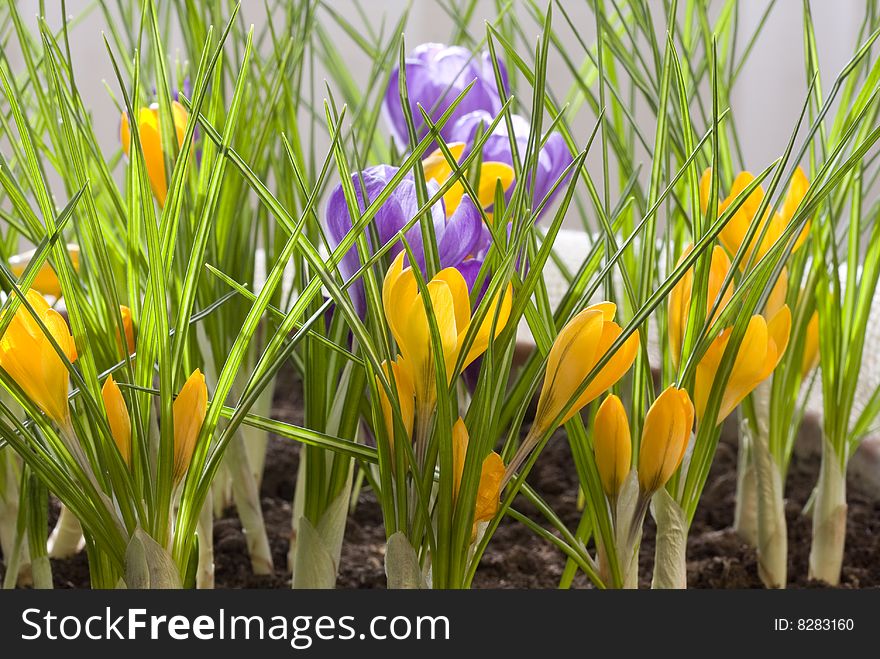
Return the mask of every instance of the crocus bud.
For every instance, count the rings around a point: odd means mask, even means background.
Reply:
[[[679,280],[670,293],[668,301],[668,329],[672,364],[678,369],[693,292],[694,269],[690,268]],[[706,314],[710,313],[720,293],[724,280],[727,276],[731,266],[729,258],[720,246],[715,246],[712,252],[707,291],[707,307]],[[733,292],[732,285],[729,285],[723,295],[717,311],[713,317],[713,322],[731,299]],[[690,252],[693,246],[687,246],[679,260],[679,264]]]
[[[625,410],[621,401],[617,396],[612,394],[607,397],[597,411],[593,427],[593,441],[596,462],[604,492],[611,500],[616,497],[631,468],[632,448],[630,430]]]
[[[638,477],[640,488],[643,493],[650,494],[664,486],[682,462],[690,437],[694,419],[694,408],[689,396],[685,390],[670,386],[657,397],[645,417],[639,454]]]
[[[191,460],[200,431],[206,415],[207,403],[207,389],[204,376],[197,368],[187,380],[173,404],[174,430],[174,460],[173,479],[175,483],[182,481],[185,476]]]
[[[758,384],[771,375],[786,350],[790,334],[791,316],[788,306],[784,305],[768,322],[763,315],[755,315],[751,318],[735,358],[734,363],[725,387],[719,412],[715,422],[719,425]],[[723,356],[732,333],[732,328],[728,328],[717,337],[707,350],[697,367],[694,389],[697,417],[702,422],[711,391]]]
[[[167,196],[167,186],[165,168],[165,156],[162,146],[161,132],[158,104],[154,103],[150,107],[141,108],[138,114],[138,130],[146,168],[153,193],[160,206],[163,207]],[[182,146],[188,120],[188,114],[185,108],[175,100],[171,102],[171,111],[178,147]],[[131,136],[131,130],[127,113],[123,113],[121,118],[120,139],[124,153],[129,156]]]
[[[30,288],[42,294],[56,298],[60,298],[62,294],[60,282],[54,270],[46,260],[42,264]],[[11,257],[8,262],[10,271],[17,278],[21,277],[37,251],[33,249]],[[66,247],[72,264],[75,271],[79,272],[80,258],[79,245],[69,243]]]
[[[131,462],[131,425],[130,418],[125,401],[118,386],[110,374],[102,387],[102,396],[112,436],[124,462],[130,466]]]
[[[622,328],[613,320],[617,307],[608,301],[588,307],[575,316],[560,332],[551,348],[534,424],[543,430],[550,430],[550,425],[571,400],[589,374],[622,332]],[[636,330],[627,339],[574,402],[560,422],[565,423],[581,409],[620,379],[631,366],[638,350],[639,336]]]
[[[0,341],[0,366],[18,385],[27,397],[51,419],[64,427],[69,424],[68,390],[69,386],[69,375],[65,364],[26,307],[20,304]],[[29,290],[26,294],[27,300],[65,356],[72,362],[77,358],[76,346],[65,321],[37,291]]]

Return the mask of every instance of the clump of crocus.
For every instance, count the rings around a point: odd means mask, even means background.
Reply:
[[[601,570],[605,584],[633,588],[638,584],[638,552],[644,520],[650,500],[656,492],[663,488],[681,464],[692,433],[694,417],[693,404],[685,390],[671,385],[657,397],[645,415],[639,451],[637,473],[632,477],[632,449],[630,428],[625,409],[617,395],[609,395],[598,409],[594,422],[592,433],[595,458],[600,480],[612,514],[613,537],[604,539],[599,552]],[[615,552],[620,570],[619,580],[615,579],[608,560],[610,551]],[[634,478],[639,484],[636,492]]]
[[[158,103],[139,109],[137,121],[138,132],[148,176],[153,193],[160,207],[164,206],[167,194],[167,182],[165,168],[165,154],[163,150],[161,129]],[[188,120],[188,113],[180,103],[174,100],[171,104],[171,111],[178,148],[182,146]],[[124,153],[130,156],[131,129],[127,113],[123,113],[121,118],[120,139]]]
[[[668,300],[668,330],[671,356],[673,365],[678,368],[693,295],[694,269],[690,268],[679,280],[670,293]],[[706,314],[708,315],[718,300],[724,280],[727,276],[731,266],[730,259],[721,247],[715,246],[712,252],[708,281]],[[733,293],[732,284],[724,291],[713,318],[713,322],[731,299]],[[690,252],[693,246],[687,246],[679,259],[679,264]]]
[[[504,472],[504,464],[500,455],[492,450],[482,463],[480,477],[475,504],[471,540],[475,540],[479,523],[491,521],[499,509],[501,484]],[[469,441],[469,434],[463,419],[459,418],[454,425],[452,433],[453,465],[454,469],[453,492],[456,501],[461,487]]]
[[[745,256],[740,263],[741,268],[745,267],[750,259],[757,263],[781,236],[794,216],[809,187],[809,182],[802,169],[797,167],[783,202],[781,209],[770,216],[769,212],[760,220],[760,224],[745,252]],[[750,194],[722,230],[719,237],[723,245],[731,254],[735,254],[742,244],[764,198],[764,188],[758,185]],[[727,198],[719,200],[718,213],[721,214],[754,179],[753,175],[746,171],[739,174],[734,181]],[[707,212],[712,173],[710,168],[703,173],[700,183],[700,197],[702,213]],[[809,233],[809,223],[807,223],[797,238],[794,245],[795,250],[801,246]],[[763,231],[763,238],[757,242]]]
[[[438,367],[434,360],[430,328],[426,306],[411,267],[403,268],[404,253],[400,253],[393,262],[385,277],[382,294],[385,316],[403,358],[402,368],[408,372],[415,396],[417,417],[425,421],[425,415],[430,413],[436,399],[436,381],[435,372]],[[451,382],[455,365],[463,348],[463,344],[472,320],[468,286],[460,272],[454,268],[446,268],[438,272],[426,285],[439,334],[439,348],[443,355],[447,382]],[[490,340],[499,334],[506,324],[510,314],[512,301],[512,290],[510,285],[504,293],[494,300],[464,358],[462,369],[470,364],[488,348]],[[497,306],[498,317],[493,337],[492,332]]]
[[[60,282],[54,270],[48,262],[44,261],[40,267],[31,285],[31,289],[49,297],[60,298],[62,294]],[[21,277],[37,251],[33,249],[10,257],[8,263],[10,271],[15,277]],[[80,260],[80,253],[79,246],[75,244],[68,244],[66,248],[75,271],[79,272]]]
[[[622,328],[613,321],[617,306],[610,302],[603,302],[586,308],[572,318],[560,332],[550,350],[543,384],[534,421],[525,440],[508,466],[504,479],[505,484],[542,438],[558,426],[566,422],[621,378],[631,366],[637,354],[639,343],[638,331],[634,331],[614,353],[578,396],[578,391],[588,376],[622,333]]]
[[[48,337],[23,303],[17,309],[0,341],[0,366],[18,385],[31,401],[62,429],[70,429],[70,414],[68,404],[69,374],[64,362],[51,343],[49,336],[53,339],[67,359],[72,363],[77,357],[76,345],[65,321],[37,291],[29,290],[26,294],[27,301],[48,332]]]
[[[739,404],[745,397],[772,374],[787,347],[791,325],[791,312],[786,304],[768,320],[762,315],[752,315],[735,358],[733,366],[726,384],[718,414],[714,423],[720,424]],[[719,367],[732,333],[732,328],[727,328],[713,341],[697,366],[694,393],[698,420],[703,421],[707,404]]]

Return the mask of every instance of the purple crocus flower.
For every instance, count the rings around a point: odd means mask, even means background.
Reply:
[[[434,43],[426,43],[417,47],[405,60],[407,93],[416,133],[421,139],[428,131],[419,110],[419,105],[424,109],[433,122],[437,121],[470,82],[477,81],[457,106],[440,132],[445,141],[449,141],[453,126],[458,119],[471,112],[482,110],[494,116],[500,111],[502,104],[490,55],[486,52],[479,56],[464,48]],[[399,92],[399,67],[392,72],[383,103],[383,111],[392,133],[398,144],[405,145],[409,143],[407,126]],[[507,73],[503,61],[498,61],[505,94],[508,89]]]
[[[553,131],[548,137],[538,156],[538,163],[532,207],[533,210],[547,197],[553,187],[573,160],[572,156],[561,134]],[[501,120],[491,135],[487,137],[482,150],[482,160],[501,162],[513,167],[513,160],[507,121]],[[477,110],[460,118],[452,128],[450,135],[451,141],[462,142],[468,145],[472,144],[480,126],[485,130],[494,119],[494,115],[482,110]],[[521,159],[525,153],[530,133],[530,122],[522,116],[513,114],[511,118],[515,141]],[[552,195],[544,206],[545,211],[549,207],[552,200]],[[554,193],[559,192],[563,187],[564,180]],[[507,192],[508,198],[512,195],[513,186]]]
[[[480,212],[467,194],[451,217],[447,218],[442,199],[430,208],[441,268],[455,267],[461,271],[471,287],[480,267],[474,268],[472,257],[480,244],[484,229]],[[415,216],[420,208],[413,178],[407,175],[397,186],[375,215],[373,222],[381,244],[387,243]],[[378,165],[351,176],[360,209],[365,210],[371,201],[376,199],[399,169],[386,165]],[[336,247],[351,229],[352,223],[341,183],[331,193],[326,210],[326,224],[331,247]],[[406,233],[406,238],[419,265],[424,271],[424,250],[420,223],[416,223]],[[339,265],[339,272],[346,281],[362,266],[355,246],[354,246],[343,258]],[[361,282],[356,282],[349,289],[356,310],[363,316],[366,309],[364,292]],[[440,189],[434,180],[428,182],[428,195],[433,196]],[[399,242],[391,247],[390,254],[392,258],[404,248]],[[367,239],[372,250],[371,233],[367,230]]]

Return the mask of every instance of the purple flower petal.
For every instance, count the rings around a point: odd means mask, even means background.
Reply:
[[[418,107],[422,108],[435,123],[471,82],[475,83],[456,107],[448,121],[441,130],[444,139],[449,142],[452,128],[457,119],[468,113],[479,110],[489,111],[493,117],[501,108],[501,98],[495,82],[495,75],[488,52],[477,57],[465,48],[428,42],[417,47],[405,60],[407,94],[416,133],[421,138],[428,132]],[[396,142],[401,145],[409,144],[408,132],[399,93],[400,73],[397,67],[391,74],[383,102],[383,113]],[[507,86],[507,72],[503,62],[499,62],[506,92]]]
[[[454,214],[446,222],[441,234],[438,234],[438,250],[441,267],[454,267],[460,263],[472,253],[482,235],[483,226],[482,217],[477,207],[468,195],[464,195]]]

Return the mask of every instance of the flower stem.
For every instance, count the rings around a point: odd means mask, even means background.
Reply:
[[[196,578],[196,588],[201,589],[214,589],[214,563],[213,540],[213,488],[209,488],[199,519],[197,530],[199,538],[198,551],[199,549],[198,568]]]
[[[254,575],[265,575],[272,574],[274,569],[272,556],[264,523],[258,489],[249,465],[241,434],[237,434],[228,444],[226,465],[230,471],[233,495],[243,531],[245,535]]]
[[[49,537],[47,547],[49,557],[57,559],[69,558],[81,551],[84,546],[84,541],[82,528],[78,519],[66,506],[62,505],[59,517],[54,528]]]
[[[661,488],[652,497],[651,508],[657,527],[655,546],[655,561],[651,589],[685,589],[687,585],[686,554],[688,527],[685,513],[665,488]]]
[[[783,476],[780,468],[770,451],[767,434],[759,431],[755,435],[752,446],[753,462],[757,485],[756,491],[758,508],[757,513],[757,543],[759,576],[767,588],[785,588],[787,580],[787,531],[783,493]]]
[[[742,540],[753,546],[757,546],[758,536],[758,504],[757,477],[753,455],[754,451],[752,432],[747,419],[742,419],[739,440],[734,519],[734,529]]]
[[[832,444],[827,439],[823,444],[819,481],[816,486],[813,514],[813,528],[812,543],[809,561],[809,578],[823,581],[830,585],[835,586],[839,584],[845,541],[847,504],[846,503],[846,476],[845,461],[841,460]]]

